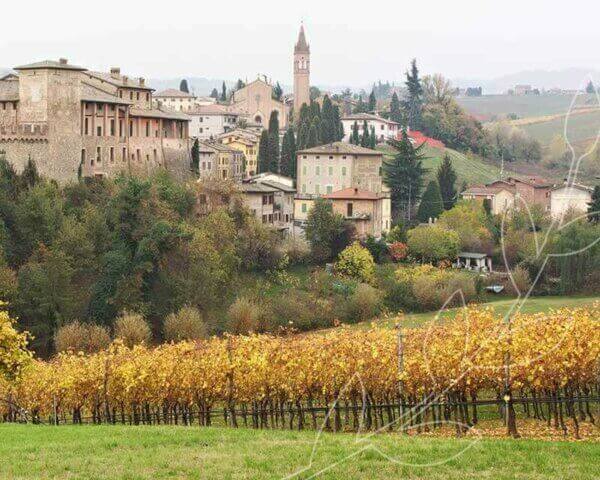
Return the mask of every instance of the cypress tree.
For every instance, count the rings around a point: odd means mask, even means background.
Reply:
[[[366,109],[366,107],[363,101],[362,96],[363,95],[359,95],[359,99],[357,104],[354,109],[354,113],[364,113]]]
[[[443,202],[439,187],[436,181],[431,180],[429,183],[423,195],[417,211],[417,219],[424,223],[428,222],[430,218],[435,220],[444,210]]]
[[[371,126],[370,134],[369,139],[369,147],[372,149],[376,149],[377,139],[374,126]]]
[[[268,135],[269,139],[268,146],[269,144],[268,153],[268,171],[275,173],[279,172],[279,130],[278,111],[274,109],[271,113],[269,120],[269,124]]]
[[[321,138],[322,143],[330,143],[336,140],[336,127],[335,118],[333,105],[328,95],[325,95],[323,102],[323,106],[321,114],[322,121]]]
[[[183,92],[189,93],[189,88],[188,83],[186,79],[182,79],[180,83],[180,85],[179,90]]]
[[[333,113],[335,132],[335,141],[339,141],[343,140],[345,135],[344,130],[343,124],[341,120],[339,106],[335,105],[333,109]]]
[[[288,129],[284,135],[282,142],[281,156],[280,173],[289,177],[296,178],[296,153],[294,133],[292,129]]]
[[[281,98],[283,94],[283,90],[279,83],[278,81],[273,89],[273,98],[278,101],[281,101]]]
[[[318,145],[320,141],[319,136],[319,123],[318,118],[315,118],[312,123],[309,129],[306,148],[312,148]]]
[[[595,186],[591,197],[591,201],[588,208],[588,217],[590,222],[596,223],[600,223],[600,186]]]
[[[321,111],[319,103],[315,101],[311,101],[310,108],[311,123],[315,118],[320,118],[321,116]]]
[[[360,141],[359,130],[357,121],[355,121],[352,128],[352,132],[351,139],[350,143],[351,143],[355,145],[359,145]]]
[[[257,169],[259,173],[263,173],[268,171],[269,165],[269,134],[267,130],[263,130],[260,137],[257,162],[258,162]]]
[[[402,113],[399,98],[396,92],[394,92],[391,99],[390,108],[390,119],[395,122],[402,123]]]
[[[377,103],[376,97],[374,89],[373,89],[369,97],[368,107],[368,111],[370,112],[374,112],[376,111]]]
[[[444,209],[448,210],[452,208],[456,202],[457,198],[456,184],[457,176],[452,164],[450,157],[446,154],[437,171],[437,179],[440,191],[443,201]]]
[[[213,88],[210,95],[211,98],[217,99],[219,98],[219,94],[217,89],[215,88]]]
[[[220,99],[223,103],[224,102],[227,100],[227,91],[225,81],[223,81],[222,86],[222,90]]]
[[[360,143],[360,146],[365,147],[369,147],[370,143],[369,134],[369,130],[368,125],[366,120],[364,120],[363,125],[363,132]]]
[[[198,139],[195,139],[191,150],[191,166],[192,170],[195,174],[199,174],[199,143]]]

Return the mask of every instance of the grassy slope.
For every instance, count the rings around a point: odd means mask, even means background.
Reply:
[[[56,427],[0,424],[0,478],[13,479],[192,479],[276,479],[290,476],[308,465],[315,438],[315,432],[261,431],[187,427],[153,427],[111,426]],[[347,480],[364,479],[379,480],[397,478],[439,480],[492,478],[496,480],[517,478],[524,480],[563,478],[578,480],[597,478],[600,467],[600,443],[586,442],[575,443],[526,440],[485,440],[481,441],[406,437],[393,434],[377,436],[367,442],[356,443],[355,436],[347,434],[325,434],[321,439],[312,467],[296,478],[342,479]],[[408,465],[393,463],[371,448],[344,461],[345,457],[355,453],[368,444]],[[413,466],[441,462],[436,466]],[[316,474],[327,467],[332,467],[321,474]]]
[[[592,304],[596,302],[600,302],[600,296],[592,297],[579,297],[573,296],[569,297],[553,296],[546,297],[532,297],[526,300],[518,310],[520,313],[530,313],[547,312],[552,309],[581,307]],[[459,309],[453,308],[441,312],[438,317],[438,311],[405,315],[401,325],[411,328],[423,326],[426,322],[436,319],[453,319]],[[509,312],[514,306],[515,300],[504,297],[500,297],[497,299],[492,298],[490,302],[481,304],[482,307],[493,307],[496,312],[503,315]],[[396,319],[384,319],[375,323],[380,325],[392,327],[396,324]],[[367,328],[371,323],[356,324],[361,328]]]
[[[426,177],[426,181],[435,178],[437,169],[446,152],[451,158],[458,177],[457,184],[459,186],[465,181],[468,185],[480,183],[487,183],[499,179],[499,167],[486,162],[474,155],[468,155],[449,148],[442,150],[428,147],[424,150],[427,157],[422,164],[428,171]],[[387,155],[393,154],[393,149],[386,145],[377,147]]]
[[[569,118],[567,126],[566,135],[572,143],[575,143],[594,138],[600,133],[600,111],[596,111],[583,114],[573,115]],[[559,135],[564,136],[565,132],[565,118],[563,117],[540,123],[520,126],[521,128],[539,141],[543,145],[548,145],[554,136]]]

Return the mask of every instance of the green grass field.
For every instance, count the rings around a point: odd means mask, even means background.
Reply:
[[[571,116],[568,121],[566,132],[567,136],[572,143],[576,143],[594,138],[600,133],[600,110],[594,112],[584,113]],[[519,127],[536,139],[543,145],[548,145],[555,135],[565,136],[565,118],[558,118],[546,122],[524,125]]]
[[[149,479],[257,479],[308,478],[353,480],[416,479],[438,480],[467,479],[515,479],[526,480],[557,479],[588,480],[597,478],[600,471],[600,443],[501,439],[476,441],[469,439],[409,437],[395,434],[384,434],[360,441],[351,434],[322,434],[311,462],[311,454],[316,438],[315,432],[263,431],[189,427],[67,426],[58,427],[2,424],[0,428],[0,479],[86,479],[134,480]]]
[[[586,297],[579,297],[573,296],[569,297],[553,296],[546,297],[532,297],[526,300],[518,311],[522,313],[530,313],[547,312],[552,309],[583,307],[600,301],[600,296]],[[442,320],[450,319],[454,318],[459,309],[454,308],[443,311],[438,315],[438,311],[405,315],[402,325],[409,328],[413,328],[420,327],[427,322],[435,319]],[[492,298],[490,302],[479,304],[483,307],[491,306],[499,314],[504,315],[513,307],[515,300],[502,297],[496,299]],[[396,323],[396,319],[383,319],[376,322],[379,325],[393,327]],[[371,323],[364,323],[356,325],[360,328],[367,328]]]
[[[480,97],[470,97],[457,99],[460,105],[464,107],[467,111],[476,117],[484,121],[491,121],[505,116],[511,114],[516,114],[519,118],[534,117],[556,114],[563,114],[568,111],[573,99],[571,95],[537,95],[521,96],[495,95],[487,95]],[[597,103],[596,96],[584,94],[577,97],[576,106],[593,106]]]

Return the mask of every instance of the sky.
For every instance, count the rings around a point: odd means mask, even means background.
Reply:
[[[411,59],[417,57],[422,73],[441,73],[450,78],[474,78],[489,79],[511,73],[532,69],[557,70],[572,67],[600,70],[600,30],[597,26],[600,15],[600,3],[589,0],[513,0],[493,1],[454,0],[354,2],[331,0],[306,0],[291,2],[284,0],[171,1],[103,0],[99,2],[47,1],[31,0],[27,2],[3,2],[0,12],[0,69],[44,59],[68,58],[71,63],[100,71],[118,65],[125,74],[154,78],[200,77],[232,79],[253,79],[260,73],[284,84],[292,83],[292,51],[300,23],[304,22],[312,53],[311,84],[365,86],[378,79],[400,82]]]

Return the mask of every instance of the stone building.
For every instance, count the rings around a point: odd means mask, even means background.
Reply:
[[[238,109],[232,106],[219,104],[211,105],[195,105],[193,109],[186,112],[191,117],[190,130],[190,136],[202,140],[216,139],[219,135],[232,130],[237,126],[239,120],[244,117],[243,113]]]
[[[304,103],[310,105],[310,48],[306,40],[303,24],[301,25],[298,40],[294,49],[294,116],[298,117],[300,109]]]
[[[252,176],[245,184],[256,184],[274,189],[273,198],[273,218],[272,225],[280,231],[286,234],[292,233],[294,216],[294,198],[296,191],[293,178],[287,177],[280,174],[266,172]]]
[[[216,177],[223,180],[230,179],[236,181],[241,181],[244,175],[244,157],[243,152],[215,142],[207,142],[199,141],[199,173],[200,177]]]
[[[260,134],[253,130],[237,128],[228,132],[222,134],[216,139],[223,144],[243,152],[245,157],[245,176],[253,176],[257,171],[257,163],[258,151],[260,140]]]
[[[333,143],[303,150],[297,152],[297,191],[295,205],[294,218],[301,223],[305,221],[315,199],[324,196],[329,196],[337,192],[344,192],[339,200],[347,200],[347,194],[350,189],[361,197],[356,199],[370,202],[375,199],[378,204],[373,206],[372,217],[375,223],[366,229],[367,233],[377,236],[390,228],[390,222],[391,210],[389,189],[384,185],[382,175],[383,153],[374,150],[342,142]],[[370,194],[369,198],[362,198],[366,192]],[[355,213],[363,213],[361,209],[357,209]]]
[[[0,150],[5,152],[7,160],[20,170],[30,158],[35,161],[41,174],[62,182],[76,179],[80,176],[102,176],[125,172],[136,174],[147,174],[158,168],[165,168],[181,178],[189,173],[190,158],[188,128],[189,117],[181,113],[154,107],[152,97],[153,89],[147,86],[143,78],[132,79],[121,74],[117,67],[107,73],[91,71],[68,63],[65,58],[58,61],[44,61],[16,67],[17,74],[0,80]]]
[[[261,125],[264,129],[268,128],[269,119],[272,112],[278,111],[279,127],[283,129],[287,128],[289,118],[289,107],[283,102],[273,98],[273,86],[264,79],[259,78],[240,89],[235,91],[232,96],[231,103],[233,109],[239,111],[246,116],[249,122]]]

